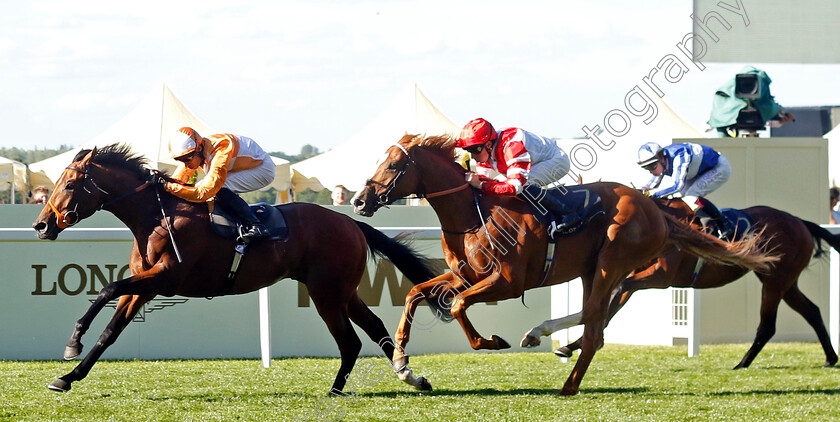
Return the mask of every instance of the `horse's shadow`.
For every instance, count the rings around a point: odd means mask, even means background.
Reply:
[[[835,395],[840,394],[840,388],[835,388],[833,389],[817,389],[779,390],[759,390],[737,391],[716,392],[704,394],[705,396],[720,397],[740,396],[767,395],[774,395],[781,396],[793,394],[808,394],[831,395]]]
[[[492,388],[461,390],[437,389],[426,394],[434,396],[458,396],[460,397],[472,395],[479,396],[511,396],[534,395],[542,395],[544,396],[553,395],[560,391],[559,388],[517,388],[513,389],[499,390]],[[636,394],[645,393],[649,391],[646,387],[635,387],[633,388],[600,388],[581,390],[582,394],[592,393],[623,394],[629,393]],[[416,391],[391,391],[389,392],[376,392],[362,395],[368,397],[377,397],[394,398],[404,396],[417,395]]]

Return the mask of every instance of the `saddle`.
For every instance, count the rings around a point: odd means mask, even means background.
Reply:
[[[268,228],[271,235],[270,240],[281,240],[288,238],[289,230],[285,218],[280,210],[276,207],[263,203],[259,203],[250,205],[252,211],[263,224]],[[225,211],[223,206],[215,206],[210,213],[210,218],[211,224],[215,233],[227,239],[236,240],[240,238],[241,223],[236,216]]]
[[[210,219],[214,232],[223,237],[235,241],[233,262],[224,282],[221,295],[227,295],[232,291],[238,274],[239,265],[249,246],[249,242],[241,237],[242,225],[236,216],[225,211],[224,207],[214,206],[210,213]],[[262,203],[250,205],[252,211],[263,224],[268,228],[271,235],[269,239],[274,240],[287,239],[289,231],[285,218],[279,208]]]
[[[589,222],[596,217],[605,213],[600,196],[594,191],[585,186],[577,185],[569,187],[562,186],[549,189],[540,189],[538,193],[534,188],[526,187],[527,195],[521,195],[530,204],[534,214],[540,222],[547,225],[554,221],[562,221],[564,215],[573,212],[580,216],[579,222],[564,230],[555,232],[553,242],[558,237],[566,237],[575,235],[588,226]]]

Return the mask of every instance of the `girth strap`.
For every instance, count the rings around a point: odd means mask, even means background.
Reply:
[[[238,276],[238,271],[240,264],[240,262],[246,251],[248,246],[248,242],[237,241],[235,248],[234,258],[230,269],[223,284],[221,296],[227,295],[232,291]]]

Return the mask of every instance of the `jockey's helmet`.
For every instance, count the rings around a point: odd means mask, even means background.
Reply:
[[[456,145],[460,148],[468,148],[475,145],[480,145],[497,138],[497,133],[491,124],[486,120],[482,118],[476,118],[465,125],[461,132]]]
[[[654,163],[658,160],[658,153],[663,149],[660,145],[654,142],[648,142],[641,146],[638,151],[638,164],[643,167],[647,166]]]
[[[169,147],[172,158],[176,159],[191,153],[195,151],[198,143],[202,139],[198,132],[189,127],[182,127],[171,136],[169,142]]]

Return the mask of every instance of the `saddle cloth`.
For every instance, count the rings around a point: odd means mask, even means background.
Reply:
[[[742,210],[729,208],[725,208],[721,210],[722,216],[732,222],[735,227],[735,237],[732,241],[737,241],[744,237],[751,229],[754,223],[750,217],[744,212]]]
[[[271,235],[270,240],[276,240],[288,238],[289,230],[282,212],[277,207],[269,205],[265,203],[259,203],[250,205],[252,211],[263,224],[268,228]],[[241,224],[236,216],[225,211],[223,206],[216,205],[210,214],[210,218],[214,231],[219,235],[225,238],[236,240],[239,236]]]
[[[734,239],[726,239],[724,240],[736,241],[741,240],[750,230],[754,223],[750,217],[744,212],[740,210],[731,208],[723,208],[720,210],[722,218],[729,220],[735,228],[735,232]],[[713,235],[720,236],[722,232],[722,227],[717,226],[720,224],[704,213],[702,213],[702,209],[697,211],[702,225],[706,232]]]
[[[578,214],[581,218],[579,223],[563,231],[558,231],[554,233],[555,238],[572,236],[576,234],[586,227],[593,218],[604,213],[602,202],[600,197],[597,193],[585,186],[577,185],[576,186],[545,189],[547,200],[561,202]],[[543,211],[551,207],[542,208],[539,204],[539,200],[535,201],[528,200],[536,216],[540,222],[547,225],[554,221],[560,221],[563,215],[549,215]],[[562,192],[565,188],[565,194]]]

